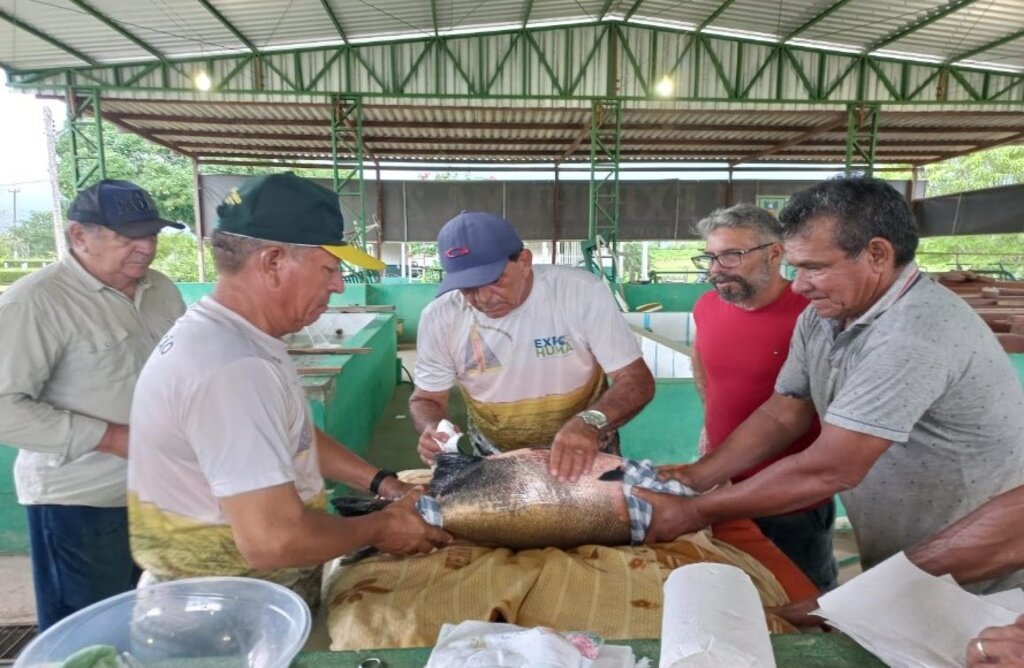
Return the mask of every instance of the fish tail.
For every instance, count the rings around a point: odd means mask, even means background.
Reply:
[[[381,510],[392,502],[382,499],[348,496],[339,496],[331,499],[330,503],[342,517],[352,517],[366,515]]]

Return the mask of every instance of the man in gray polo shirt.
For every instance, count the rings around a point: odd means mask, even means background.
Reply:
[[[78,194],[68,211],[66,231],[70,251],[63,259],[15,282],[0,299],[0,442],[20,449],[13,471],[19,501],[27,510],[38,622],[41,630],[83,607],[133,587],[139,575],[130,555],[126,506],[126,488],[129,411],[138,374],[153,348],[186,308],[176,287],[167,277],[149,268],[156,251],[158,232],[165,227],[184,228],[181,224],[162,219],[149,193],[128,181],[104,180]]]
[[[650,539],[668,539],[717,521],[787,512],[839,491],[857,535],[862,565],[867,568],[917,543],[985,503],[989,498],[1024,483],[1024,393],[1010,362],[987,326],[963,300],[921,274],[913,260],[918,240],[915,219],[905,199],[889,185],[870,178],[850,177],[827,181],[795,195],[782,213],[787,261],[798,271],[792,288],[812,302],[798,322],[788,358],[777,379],[775,393],[727,438],[719,449],[692,466],[667,471],[699,490],[708,490],[784,448],[816,411],[822,422],[822,434],[807,450],[777,463],[738,485],[721,488],[693,499],[666,499],[658,495],[646,495],[656,505]],[[1024,581],[1021,571],[973,585],[975,591],[995,591]]]

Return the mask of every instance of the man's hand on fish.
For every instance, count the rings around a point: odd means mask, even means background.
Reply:
[[[379,537],[372,545],[384,553],[396,555],[404,555],[431,552],[436,548],[448,545],[452,540],[452,536],[443,530],[428,524],[423,520],[416,508],[416,502],[424,494],[423,487],[415,487],[408,494],[368,517],[375,517],[379,524]]]
[[[669,465],[657,466],[658,477],[678,480],[684,485],[698,492],[703,492],[707,491],[705,485],[700,481],[696,475],[692,464],[684,464],[680,465]]]
[[[428,465],[433,465],[436,457],[442,450],[442,443],[446,443],[449,438],[448,434],[437,430],[439,422],[426,427],[420,435],[417,448],[418,453],[422,461]],[[461,430],[456,424],[455,429],[461,434]]]
[[[575,417],[565,423],[556,435],[551,446],[550,467],[550,474],[562,482],[568,481],[575,482],[582,476],[590,472],[600,447],[599,431]]]
[[[389,476],[383,479],[379,487],[379,496],[385,499],[392,500],[396,500],[401,498],[413,490],[415,486],[397,479],[399,478]]]
[[[699,511],[699,498],[690,498],[656,492],[634,486],[633,493],[653,505],[652,519],[645,539],[646,543],[671,542],[681,535],[702,529],[708,525]]]

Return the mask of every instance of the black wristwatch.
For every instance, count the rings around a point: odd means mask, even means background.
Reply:
[[[370,483],[368,488],[371,493],[379,496],[379,489],[385,478],[392,477],[397,479],[397,473],[388,469],[380,468]]]

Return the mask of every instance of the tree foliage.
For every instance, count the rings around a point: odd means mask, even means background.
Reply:
[[[993,187],[1024,183],[1024,146],[1009,146],[976,153],[944,161],[926,168],[926,177],[928,181],[927,196],[935,196]]]
[[[52,213],[43,211],[35,211],[27,218],[9,228],[0,238],[0,252],[0,256],[7,257],[53,259],[56,255],[56,244],[54,236],[53,219]]]

